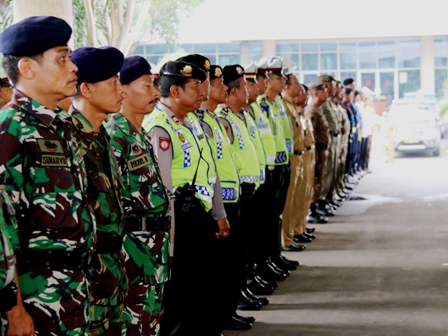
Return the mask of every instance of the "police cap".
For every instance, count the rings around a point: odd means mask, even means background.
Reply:
[[[323,74],[318,77],[318,79],[319,83],[332,82],[336,80],[332,77],[332,76],[324,74]]]
[[[78,67],[78,71],[76,74],[78,77],[78,83],[93,83],[106,80],[118,74],[123,65],[124,55],[116,48],[107,46],[99,48],[87,47],[78,48],[72,53],[70,57],[73,63]]]
[[[233,64],[235,65],[231,65],[225,66],[223,70],[224,82],[227,85],[231,82],[240,78],[244,76],[244,70],[242,66],[238,64]]]
[[[314,84],[308,89],[312,92],[321,91],[326,89],[327,87],[327,85],[325,84]]]
[[[212,80],[218,78],[222,78],[223,76],[223,70],[221,66],[217,65],[211,65],[210,68],[210,80]]]
[[[255,62],[254,62],[244,67],[245,77],[248,81],[249,80],[255,81],[256,79],[257,70],[258,70],[257,66]]]
[[[256,64],[257,68],[257,76],[261,76],[266,78],[267,77],[266,73],[268,68],[268,60],[267,58],[263,58]]]
[[[128,84],[144,75],[151,75],[151,67],[147,60],[140,56],[133,56],[125,58],[122,67],[120,71],[120,81],[122,85]]]
[[[193,64],[202,70],[209,73],[211,64],[208,58],[202,55],[198,54],[192,54],[177,59],[176,61],[180,61]]]
[[[202,82],[206,80],[207,77],[205,72],[201,69],[193,64],[181,61],[170,61],[165,64],[160,71],[160,76],[164,76],[183,77],[189,79],[198,79]]]
[[[73,31],[66,21],[52,16],[33,16],[25,19],[5,29],[0,35],[0,52],[7,55],[22,56],[30,56],[42,53],[47,50],[59,46],[66,46]]]

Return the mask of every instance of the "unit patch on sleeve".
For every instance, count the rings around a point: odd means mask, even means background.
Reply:
[[[160,137],[159,140],[159,145],[160,149],[162,149],[164,151],[168,150],[170,147],[170,138],[168,138]]]

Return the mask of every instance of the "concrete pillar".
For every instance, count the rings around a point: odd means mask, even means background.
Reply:
[[[262,57],[272,57],[276,55],[276,47],[275,40],[263,40],[262,45]]]
[[[63,19],[73,28],[74,17],[73,16],[73,7],[72,0],[32,0],[34,1],[26,0],[13,0],[13,13],[14,23],[22,20],[28,17],[33,16],[53,16],[58,17]],[[73,43],[71,39],[69,44],[73,49]]]
[[[421,40],[420,47],[420,77],[421,91],[429,93],[435,93],[435,71],[434,48],[434,40],[433,36],[423,36],[419,39]]]
[[[248,41],[244,41],[241,43],[240,56],[241,56],[240,61],[241,65],[244,66],[248,65],[250,62],[250,44]]]

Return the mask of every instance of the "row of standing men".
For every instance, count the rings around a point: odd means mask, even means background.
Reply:
[[[0,142],[4,149],[0,157],[1,194],[3,199],[1,269],[2,316],[10,334],[71,335],[220,335],[223,329],[248,329],[255,319],[238,315],[235,309],[256,310],[269,303],[268,299],[253,296],[272,294],[278,281],[285,279],[299,264],[282,256],[281,250],[303,250],[305,246],[294,243],[316,238],[303,220],[308,204],[297,183],[301,179],[307,181],[307,193],[321,201],[323,180],[329,170],[324,162],[329,143],[321,143],[317,131],[324,133],[325,123],[320,106],[327,98],[327,89],[338,100],[340,87],[330,76],[320,78],[326,83],[309,87],[314,100],[309,109],[311,124],[303,115],[308,89],[291,74],[284,75],[295,66],[279,56],[246,66],[233,65],[222,68],[200,55],[190,55],[164,65],[159,74],[157,92],[149,64],[139,56],[125,58],[115,47],[80,48],[71,53],[67,45],[72,31],[65,21],[52,17],[32,17],[11,26],[0,34],[0,51],[4,54],[3,67],[15,88],[11,100],[0,112]],[[332,180],[338,176],[341,183],[332,195],[348,191],[347,176],[354,174],[358,166],[347,163],[342,172],[333,165]],[[344,153],[335,149],[334,162],[350,161],[354,155],[347,149],[347,160],[340,160]],[[67,112],[56,105],[68,97],[72,97]],[[315,205],[311,203],[309,221],[313,220]],[[316,167],[312,158],[315,150],[318,158]]]

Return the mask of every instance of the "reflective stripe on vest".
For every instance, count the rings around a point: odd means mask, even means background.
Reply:
[[[258,129],[263,143],[263,147],[266,155],[266,165],[274,165],[275,163],[276,150],[275,147],[275,139],[267,115],[262,110],[259,104],[255,102],[251,104],[251,106],[254,112],[255,120]]]

